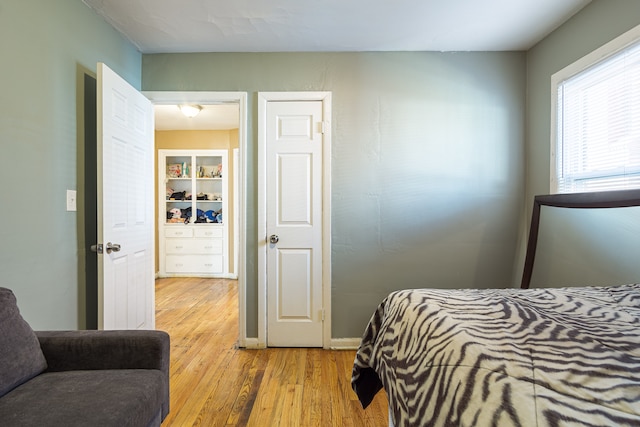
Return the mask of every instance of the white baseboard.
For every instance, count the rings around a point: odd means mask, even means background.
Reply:
[[[337,338],[331,340],[330,344],[329,349],[334,350],[357,350],[361,342],[361,338]],[[246,338],[243,343],[238,343],[238,347],[249,349],[262,349],[266,348],[266,344],[259,341],[258,338]]]
[[[357,350],[361,342],[361,338],[335,338],[331,340],[330,345],[330,349],[335,350]]]
[[[266,345],[258,340],[258,338],[246,338],[244,341],[244,345],[239,344],[239,348],[240,347],[248,349],[262,349],[266,348]]]
[[[227,274],[216,274],[196,273],[198,274],[190,273],[183,273],[185,274],[173,273],[161,274],[157,271],[155,275],[156,279],[167,278],[186,278],[191,277],[210,278],[229,279],[238,280],[238,275],[229,273]]]

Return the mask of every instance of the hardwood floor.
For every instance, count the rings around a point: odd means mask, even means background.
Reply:
[[[272,348],[261,350],[239,349],[235,347],[238,332],[237,281],[224,279],[173,278],[156,280],[156,327],[169,333],[171,337],[171,410],[162,427],[175,426],[284,426],[306,427],[325,426],[387,426],[388,422],[386,394],[380,391],[368,409],[363,410],[350,386],[351,370],[356,351],[336,351],[300,348]]]

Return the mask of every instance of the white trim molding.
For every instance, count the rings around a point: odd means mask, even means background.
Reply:
[[[335,338],[331,340],[330,348],[333,350],[357,350],[361,342],[361,338]]]
[[[550,186],[550,194],[554,194],[558,192],[557,160],[558,130],[558,88],[561,83],[575,75],[619,52],[640,40],[640,25],[639,25],[626,32],[558,71],[551,76],[550,141]]]

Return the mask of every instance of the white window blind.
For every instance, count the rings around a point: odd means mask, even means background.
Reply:
[[[557,88],[555,167],[555,193],[568,193],[640,188],[640,42],[636,41],[622,50],[559,82]]]

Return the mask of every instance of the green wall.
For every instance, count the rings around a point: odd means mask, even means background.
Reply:
[[[562,212],[542,208],[541,232],[531,286],[560,286],[581,284],[602,285],[640,282],[640,265],[637,260],[640,249],[640,210],[635,208],[622,211]],[[634,27],[640,24],[640,3],[636,0],[595,0],[575,16],[527,52],[527,82],[526,189],[526,222],[529,218],[534,194],[549,194],[550,159],[551,78],[553,74]]]
[[[329,91],[333,92],[332,144],[332,337],[359,337],[377,304],[392,290],[410,287],[511,287],[524,191],[523,160],[525,84],[525,54],[512,52],[492,53],[402,53],[219,53],[143,55],[143,90],[178,90],[245,91],[249,93],[247,221],[247,335],[257,337],[257,222],[256,201],[257,91]]]
[[[0,142],[2,149],[3,219],[0,223],[0,285],[14,289],[25,317],[37,329],[84,328],[85,246],[83,200],[85,175],[83,129],[83,82],[85,73],[94,74],[96,61],[105,62],[134,86],[146,90],[213,90],[249,92],[249,182],[247,206],[248,336],[257,336],[256,229],[256,97],[258,91],[333,91],[332,221],[333,225],[333,334],[335,338],[359,336],[376,305],[391,290],[409,287],[501,287],[518,285],[523,246],[533,194],[548,193],[550,75],[639,23],[640,3],[635,0],[597,0],[528,52],[484,53],[340,53],[143,55],[79,0],[4,0],[0,5]],[[552,214],[555,223],[574,230],[569,239],[559,239],[553,231],[541,230],[543,254],[534,278],[545,284],[569,281],[565,274],[596,265],[596,279],[605,280],[616,272],[624,272],[619,281],[640,281],[633,259],[638,250],[623,235],[639,235],[640,214],[616,214],[612,225],[624,254],[611,256],[614,244],[581,256],[549,258],[548,248],[590,246],[612,240],[597,214],[581,219]],[[65,189],[78,189],[79,212],[65,212]]]
[[[0,286],[11,288],[17,296],[23,315],[35,329],[74,329],[85,327],[84,279],[85,247],[83,226],[84,214],[82,210],[84,170],[83,109],[83,82],[85,73],[95,74],[97,61],[104,62],[135,86],[140,87],[141,55],[134,47],[79,0],[3,0],[0,4],[0,135],[1,153],[0,182],[3,188],[2,202],[3,212],[0,230]],[[78,190],[78,212],[66,212],[66,189]]]

